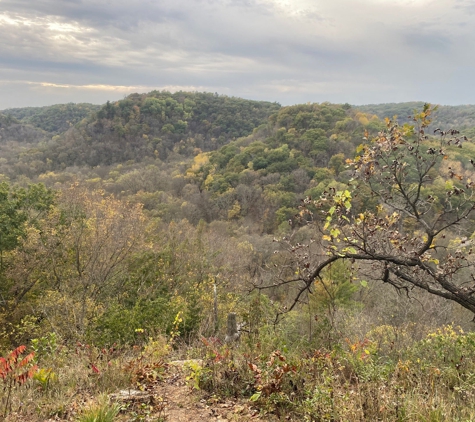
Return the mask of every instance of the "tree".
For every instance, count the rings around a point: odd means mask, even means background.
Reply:
[[[39,217],[49,209],[53,202],[54,197],[54,193],[41,184],[32,184],[25,188],[11,187],[8,183],[4,182],[0,184],[0,271],[4,271],[4,253],[15,249],[26,235],[26,231],[27,223],[32,224],[36,224]]]
[[[5,319],[9,321],[19,320],[33,309],[36,314],[46,318],[49,324],[70,339],[83,335],[92,320],[105,309],[112,298],[122,293],[122,287],[128,280],[128,265],[135,252],[141,249],[145,241],[145,218],[140,204],[131,204],[106,195],[101,191],[89,191],[77,185],[73,185],[69,189],[65,189],[58,195],[57,204],[48,210],[37,225],[31,224],[25,228],[25,237],[15,249],[10,252],[9,259],[10,263],[6,276],[10,289],[5,295],[4,305]]]
[[[412,116],[415,126],[405,125],[386,119],[387,128],[360,149],[356,158],[347,162],[354,170],[354,176],[347,190],[339,191],[330,188],[317,200],[306,199],[302,201],[299,214],[290,222],[296,227],[300,224],[310,225],[314,228],[309,242],[297,243],[294,235],[282,241],[283,250],[287,253],[278,285],[294,286],[296,290],[289,308],[293,309],[318,283],[323,283],[325,272],[334,262],[350,261],[353,273],[366,270],[375,278],[409,294],[412,289],[417,288],[454,302],[475,313],[475,263],[470,237],[474,230],[473,212],[475,208],[474,183],[449,167],[444,174],[440,164],[469,140],[454,129],[446,131],[435,129],[433,137],[426,134],[434,108],[426,104],[421,112]],[[357,209],[358,195],[364,187],[368,190],[376,205],[369,209]],[[473,168],[475,162],[470,160]]]

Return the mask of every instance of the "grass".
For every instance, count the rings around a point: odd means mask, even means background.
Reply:
[[[345,339],[329,348],[318,348],[269,352],[268,345],[253,347],[244,344],[227,354],[224,347],[205,346],[205,362],[203,366],[208,372],[195,372],[202,377],[200,385],[211,393],[248,396],[264,413],[277,415],[282,418],[291,416],[295,420],[322,421],[443,421],[450,420],[470,421],[475,419],[475,333],[466,333],[452,326],[446,326],[428,333],[419,341],[409,339],[410,327],[403,328],[394,336],[395,327],[381,326],[372,330],[362,339]]]
[[[417,339],[413,338],[411,325],[398,327],[381,325],[370,329],[360,336],[348,337],[343,336],[329,347],[320,345],[318,338],[311,344],[298,343],[294,346],[287,342],[285,330],[271,337],[271,328],[263,327],[258,335],[243,338],[238,347],[230,347],[215,340],[202,340],[191,345],[179,345],[175,338],[173,348],[165,341],[151,341],[143,347],[106,350],[84,345],[68,348],[62,345],[38,358],[39,372],[35,379],[29,381],[28,388],[17,386],[12,393],[12,411],[6,421],[42,421],[52,418],[81,422],[104,422],[116,420],[120,408],[117,404],[109,403],[108,394],[126,388],[146,388],[146,382],[160,383],[166,360],[174,360],[177,355],[200,358],[187,366],[189,387],[215,398],[236,397],[244,400],[269,418],[300,421],[404,421],[429,422],[450,420],[464,422],[475,419],[475,334],[450,325],[428,330]]]
[[[106,395],[102,395],[99,399],[97,403],[92,404],[88,407],[83,410],[81,415],[77,418],[77,422],[114,422],[114,421],[120,410],[120,406],[117,404],[111,404],[108,399]]]

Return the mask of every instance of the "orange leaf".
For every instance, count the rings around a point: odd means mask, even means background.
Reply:
[[[31,353],[24,357],[22,361],[18,364],[18,367],[22,367],[27,365],[34,357],[34,352],[31,352]]]

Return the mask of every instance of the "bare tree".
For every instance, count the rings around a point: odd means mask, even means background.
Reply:
[[[475,207],[474,186],[470,179],[456,171],[456,165],[450,165],[450,155],[469,140],[454,129],[446,131],[435,129],[433,137],[426,134],[433,108],[425,104],[423,111],[413,116],[414,126],[400,125],[386,118],[387,129],[359,149],[357,158],[347,162],[354,171],[354,177],[345,191],[328,190],[317,201],[307,197],[300,206],[300,214],[289,223],[294,225],[305,224],[313,226],[313,238],[308,242],[298,243],[293,235],[280,242],[287,255],[280,268],[280,274],[273,287],[291,286],[295,289],[289,309],[293,309],[317,283],[323,283],[325,270],[338,260],[350,261],[354,276],[363,268],[370,271],[373,277],[409,294],[412,289],[417,288],[454,302],[475,313],[475,282],[473,253],[470,238],[474,225],[471,219]],[[258,286],[265,289],[272,286]],[[475,161],[470,161],[475,168]]]

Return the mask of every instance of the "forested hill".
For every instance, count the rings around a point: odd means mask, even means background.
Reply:
[[[214,150],[234,139],[251,134],[256,127],[266,123],[269,116],[279,109],[280,105],[276,103],[253,101],[207,93],[194,93],[180,92],[174,93],[154,91],[148,94],[134,94],[119,102],[106,104],[89,123],[81,128],[86,134],[108,140],[118,146],[133,142],[136,146],[135,152],[138,159],[151,153],[165,160],[172,152],[185,156],[196,155],[196,149],[204,151]],[[119,151],[111,151],[113,155]]]
[[[410,115],[420,103],[407,103],[389,108],[385,105],[377,106],[367,114],[361,107],[324,103],[306,104],[284,107],[274,103],[253,101],[204,93],[173,93],[156,91],[148,94],[133,94],[123,100],[104,105],[58,136],[23,123],[11,116],[4,116],[0,123],[10,131],[30,131],[36,135],[30,143],[0,142],[0,173],[14,181],[19,177],[23,180],[42,181],[48,186],[63,186],[76,180],[144,205],[146,211],[166,221],[186,219],[195,225],[202,219],[208,222],[223,220],[248,224],[258,231],[272,233],[285,226],[290,218],[298,212],[299,201],[306,196],[317,198],[329,188],[343,189],[351,176],[345,160],[354,158],[366,134],[370,139],[386,126],[376,113]],[[469,143],[465,148],[450,151],[444,165],[461,173],[472,170],[471,160],[475,154]],[[445,113],[443,108],[433,115],[436,121]],[[463,132],[469,136],[474,129],[470,127]],[[26,110],[18,117],[28,118]],[[441,124],[442,129],[455,126]]]
[[[13,117],[22,123],[31,125],[39,128],[43,130],[54,134],[58,134],[65,131],[92,113],[99,110],[102,106],[85,103],[81,103],[77,104],[70,103],[39,107],[10,108],[2,111],[4,115]]]
[[[13,143],[14,145],[22,145],[30,143],[37,143],[50,137],[49,134],[40,128],[32,125],[23,123],[11,115],[0,114],[0,145],[4,146],[7,143]]]
[[[448,106],[440,105],[433,117],[431,128],[456,128],[460,129],[471,128],[475,126],[475,105],[470,105]],[[415,110],[421,110],[425,102],[405,102],[403,103],[396,103],[376,104],[357,106],[353,107],[365,113],[377,115],[381,120],[387,117],[392,118],[397,115],[399,123],[405,123],[410,121],[409,116],[413,115]]]
[[[268,117],[281,107],[276,103],[252,101],[204,93],[190,93],[182,92],[174,93],[154,91],[148,94],[133,94],[118,102],[108,103],[65,132],[28,154],[23,154],[21,159],[25,165],[32,167],[48,162],[50,169],[62,169],[72,166],[98,166],[111,165],[131,160],[139,162],[148,157],[166,160],[172,155],[184,157],[191,157],[199,151],[209,151],[217,148],[236,138],[249,135],[256,127],[267,123]],[[39,118],[39,114],[25,118],[31,119]],[[42,172],[43,168],[36,168],[34,172]]]
[[[288,227],[288,220],[299,212],[298,207],[300,199],[305,196],[318,197],[329,187],[344,187],[350,176],[345,160],[354,157],[356,149],[362,142],[365,132],[376,133],[383,128],[383,123],[375,116],[368,116],[346,105],[323,103],[284,107],[270,117],[267,125],[259,128],[252,135],[235,140],[213,152],[197,155],[185,175],[185,180],[207,193],[207,206],[203,207],[203,196],[189,195],[187,199],[187,209],[194,207],[196,215],[206,219],[210,217],[228,220],[243,220],[251,224],[258,221],[262,231],[273,232],[282,225]]]

